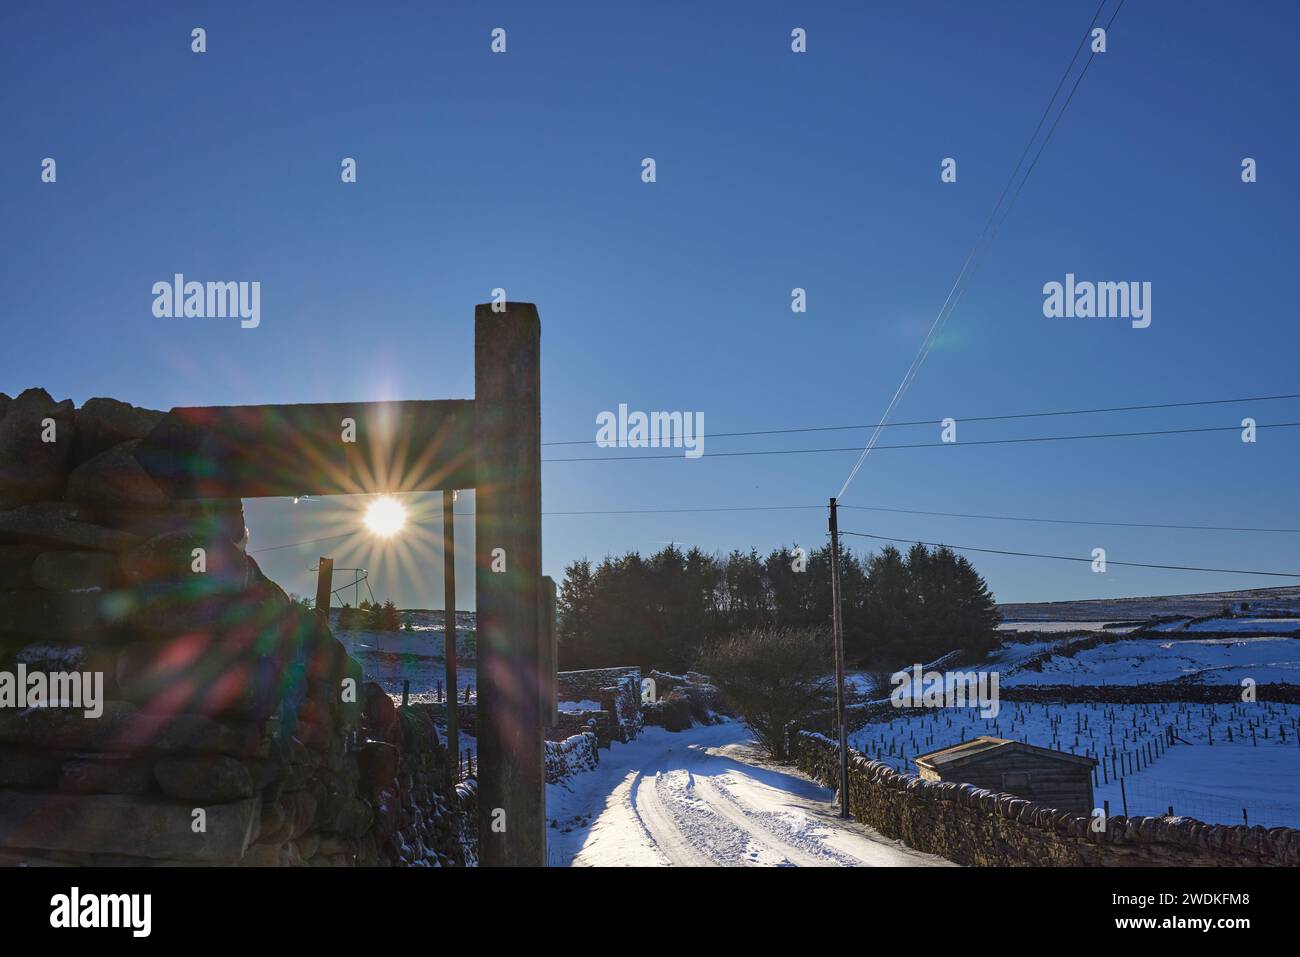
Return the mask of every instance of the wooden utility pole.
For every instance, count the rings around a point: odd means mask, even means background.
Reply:
[[[540,606],[541,577],[540,398],[540,322],[534,304],[516,303],[477,305],[475,340],[476,543],[478,805],[481,864],[488,866],[545,866],[546,857],[544,751],[540,701],[542,692]]]
[[[841,580],[836,498],[829,499],[829,527],[831,542],[831,554],[833,621],[836,680],[836,704],[840,768],[839,785],[840,817],[849,818],[848,801],[848,770],[845,677],[845,660],[843,634]]]
[[[316,613],[323,623],[328,626],[328,614],[331,602],[333,562],[333,558],[320,557],[318,564],[318,579],[315,606]]]
[[[446,689],[447,741],[448,752],[459,760],[457,684],[457,646],[454,517],[453,507],[456,493],[450,490],[442,490],[443,521],[444,601],[445,640],[444,644]]]

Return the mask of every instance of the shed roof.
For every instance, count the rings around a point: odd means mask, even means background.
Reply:
[[[984,758],[996,753],[1005,753],[1012,751],[1027,753],[1046,759],[1081,765],[1089,768],[1097,763],[1094,758],[1036,746],[1017,741],[987,736],[982,736],[965,742],[918,756],[913,760],[916,765],[934,770],[949,770]]]

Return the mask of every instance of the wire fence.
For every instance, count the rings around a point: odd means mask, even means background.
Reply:
[[[1226,704],[1169,702],[1152,704],[1105,704],[1050,705],[1014,703],[994,722],[978,718],[974,709],[944,709],[868,723],[853,735],[852,746],[871,759],[882,761],[900,772],[916,773],[915,757],[986,734],[1091,757],[1098,762],[1092,773],[1094,807],[1106,807],[1110,815],[1163,816],[1171,813],[1215,824],[1241,824],[1300,828],[1300,707],[1273,702]]]
[[[1175,815],[1194,818],[1207,823],[1260,825],[1266,827],[1300,827],[1300,816],[1295,805],[1263,802],[1252,797],[1245,806],[1222,796],[1170,785],[1138,775],[1125,778],[1129,815],[1163,816],[1172,808]],[[1120,810],[1112,804],[1112,814]]]

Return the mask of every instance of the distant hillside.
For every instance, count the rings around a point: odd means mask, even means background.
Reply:
[[[1195,617],[1213,614],[1226,604],[1237,605],[1246,601],[1253,612],[1288,611],[1300,609],[1300,585],[1183,595],[1034,603],[1013,603],[1000,605],[999,609],[1006,621],[1027,621],[1104,622],[1148,619],[1155,616],[1172,615]]]

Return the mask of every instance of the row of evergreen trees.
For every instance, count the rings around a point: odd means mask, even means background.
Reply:
[[[595,567],[585,558],[569,565],[559,595],[559,656],[562,670],[632,664],[676,671],[690,668],[712,644],[734,634],[757,628],[829,628],[832,616],[829,545],[800,558],[794,549],[780,548],[763,557],[754,550],[721,556],[669,546],[646,558],[633,551],[621,557],[608,557]],[[930,549],[917,543],[905,555],[891,545],[863,559],[842,548],[841,574],[846,655],[856,665],[885,669],[930,660],[955,649],[982,654],[996,646],[995,630],[1000,618],[987,585],[968,560],[945,547]]]
[[[404,621],[399,610],[393,601],[389,600],[382,603],[368,601],[363,599],[356,609],[345,603],[339,612],[338,627],[342,630],[354,629],[359,630],[384,631],[411,630],[411,624],[409,618]]]

